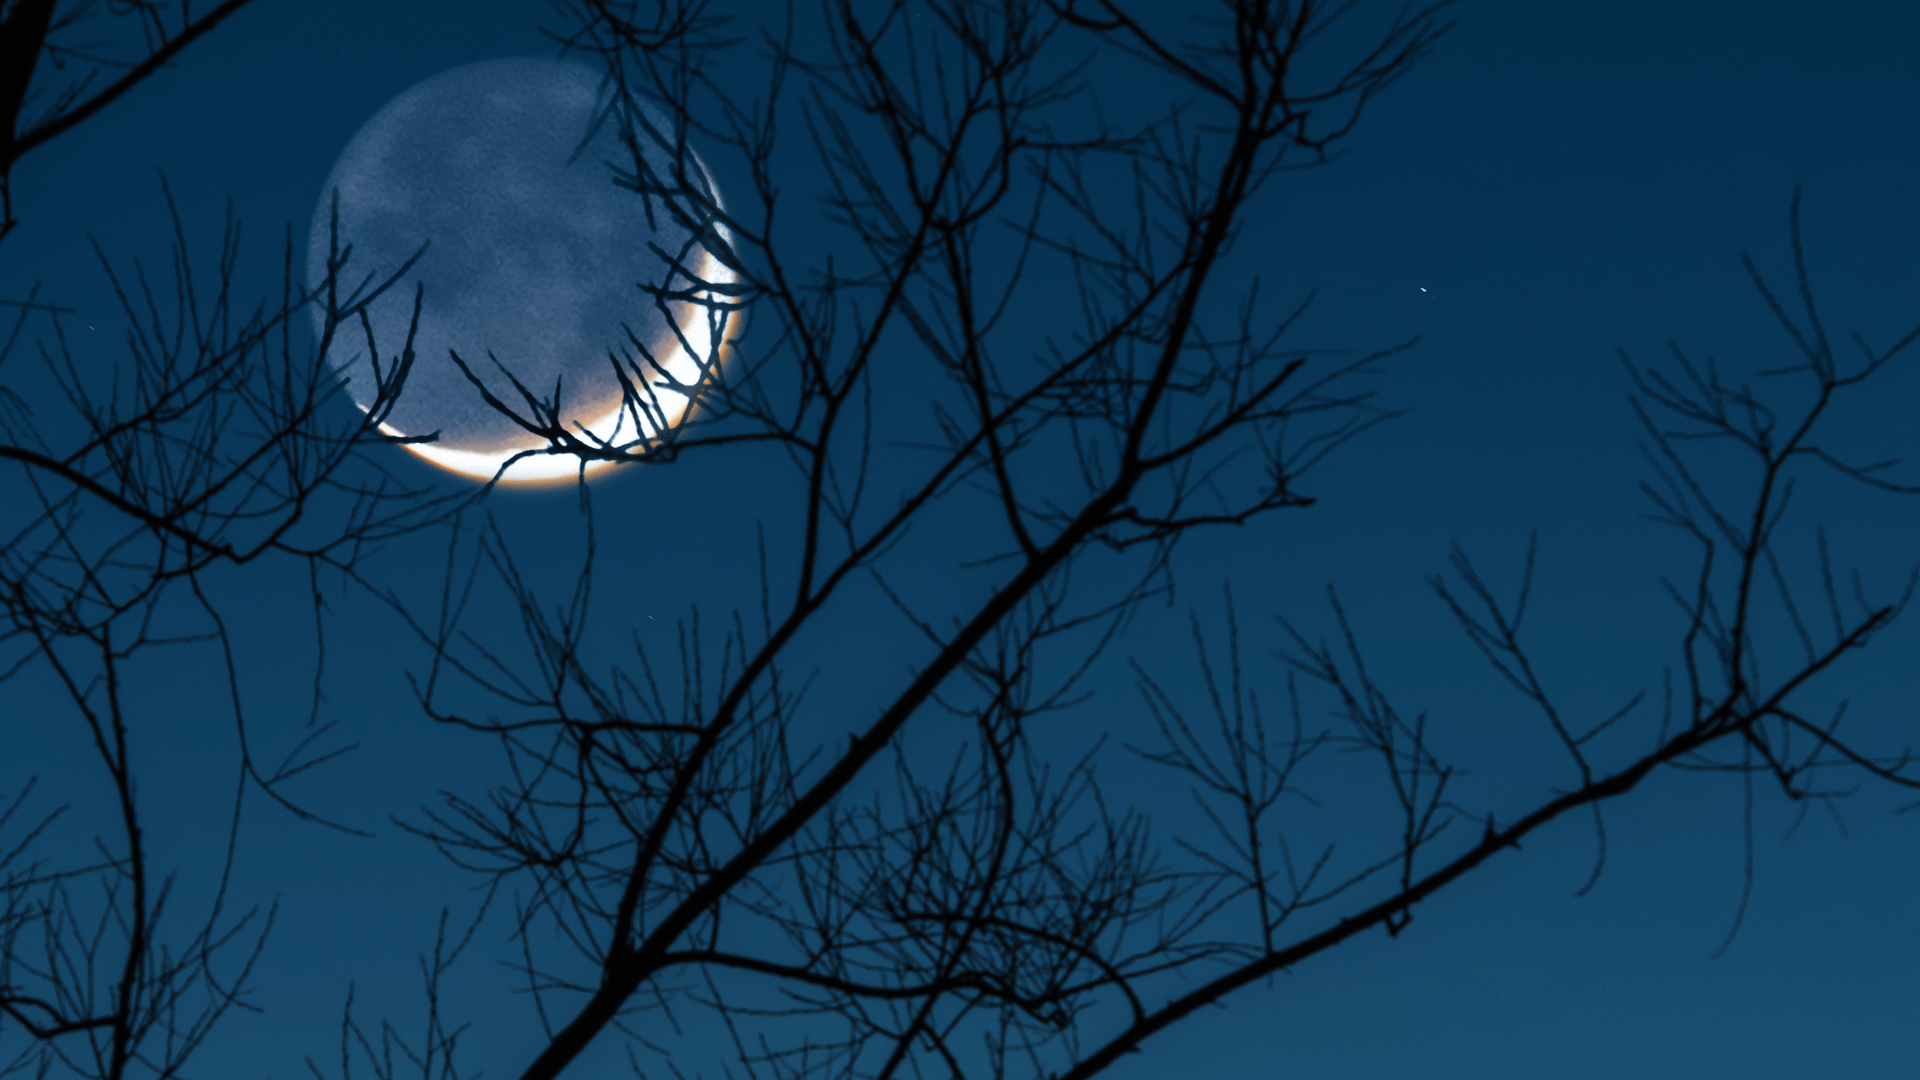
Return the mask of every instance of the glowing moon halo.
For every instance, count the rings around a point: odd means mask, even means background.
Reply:
[[[683,421],[693,401],[653,377],[660,415],[636,426],[607,358],[611,349],[629,350],[628,332],[642,340],[673,381],[697,385],[715,343],[710,311],[698,304],[678,304],[673,325],[636,283],[689,287],[649,245],[681,254],[683,265],[709,283],[733,282],[734,276],[656,205],[650,222],[642,197],[613,184],[605,163],[632,161],[610,121],[582,149],[579,144],[600,103],[598,76],[579,64],[545,60],[498,60],[456,68],[416,85],[389,102],[353,137],[334,167],[313,218],[308,255],[309,287],[323,284],[332,229],[333,193],[338,192],[340,240],[354,255],[339,286],[342,297],[370,271],[395,268],[428,244],[413,272],[425,286],[412,372],[382,430],[395,436],[441,432],[439,442],[406,444],[407,449],[436,465],[478,480],[491,480],[514,454],[546,444],[489,407],[447,354],[454,349],[496,397],[518,408],[521,396],[488,358],[489,350],[537,397],[564,385],[563,420],[604,439],[646,439]],[[357,325],[339,327],[328,358],[363,411],[372,405],[374,379],[364,337]],[[383,365],[390,364],[405,340],[414,300],[409,281],[379,297],[367,310]],[[540,482],[575,477],[582,465],[570,455],[535,455],[516,462],[500,477],[504,483]],[[671,164],[665,151],[647,147],[650,168],[665,175]]]

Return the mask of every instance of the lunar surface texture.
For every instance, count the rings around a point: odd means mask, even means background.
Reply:
[[[697,385],[714,337],[709,308],[673,303],[663,313],[642,284],[684,289],[694,284],[653,250],[671,252],[708,283],[733,279],[662,207],[615,183],[611,165],[631,175],[633,160],[611,119],[583,145],[600,103],[598,75],[577,63],[528,59],[490,61],[454,69],[410,88],[381,109],[350,141],[328,179],[314,215],[308,257],[308,285],[321,288],[326,274],[334,193],[338,193],[339,238],[352,254],[337,286],[342,300],[371,274],[386,275],[426,245],[413,273],[370,305],[369,316],[383,371],[400,354],[412,315],[415,279],[424,287],[413,370],[383,429],[394,436],[440,432],[438,442],[407,445],[409,450],[444,468],[487,481],[517,452],[547,444],[489,406],[448,354],[455,351],[499,399],[523,411],[525,402],[501,367],[541,399],[562,388],[563,420],[620,443],[653,436],[686,417],[692,398],[669,384]],[[376,384],[365,330],[353,324],[337,328],[327,357],[363,411],[373,404]],[[578,475],[578,458],[541,454],[516,461],[500,479],[533,483]],[[653,409],[639,416],[625,409],[610,352],[639,362]],[[670,156],[650,146],[647,162],[668,175]],[[636,338],[667,371],[663,374],[638,356]],[[324,308],[315,305],[315,327],[324,326]]]

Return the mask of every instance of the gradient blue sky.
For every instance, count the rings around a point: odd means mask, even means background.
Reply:
[[[1643,477],[1617,349],[1655,360],[1669,339],[1732,364],[1785,362],[1789,347],[1743,277],[1741,250],[1784,282],[1789,197],[1803,184],[1805,237],[1828,322],[1884,344],[1920,321],[1919,7],[1878,2],[1557,4],[1468,0],[1439,52],[1379,102],[1344,161],[1284,180],[1254,214],[1235,257],[1266,275],[1268,296],[1321,296],[1302,333],[1313,343],[1369,349],[1420,336],[1379,385],[1383,401],[1409,413],[1342,452],[1306,486],[1321,505],[1183,548],[1181,602],[1215,618],[1222,581],[1231,578],[1252,672],[1275,683],[1273,612],[1324,631],[1323,585],[1337,584],[1382,679],[1406,712],[1427,710],[1473,772],[1462,799],[1512,814],[1564,779],[1518,703],[1484,668],[1424,585],[1457,538],[1497,582],[1512,582],[1531,530],[1541,537],[1533,630],[1544,675],[1578,711],[1602,715],[1673,661],[1677,622],[1657,579],[1684,566],[1685,547],[1640,517]],[[1755,892],[1738,941],[1716,961],[1742,887],[1741,790],[1735,778],[1667,773],[1612,807],[1607,877],[1580,900],[1592,846],[1580,824],[1555,827],[1425,905],[1400,939],[1371,934],[1184,1024],[1111,1073],[1113,1077],[1912,1077],[1920,1048],[1920,814],[1890,815],[1898,800],[1871,786],[1843,807],[1848,836],[1817,812],[1787,841],[1792,812],[1761,787]],[[302,237],[328,171],[355,130],[399,92],[454,65],[547,52],[542,4],[260,0],[129,97],[27,159],[14,177],[20,229],[0,250],[0,296],[39,278],[60,302],[111,317],[85,237],[158,261],[159,167],[192,223],[214,224],[228,195],[247,224],[247,257],[270,280],[285,227]],[[393,660],[407,644],[369,603],[336,600],[329,706],[364,749],[306,792],[318,806],[380,834],[362,842],[314,830],[258,804],[243,847],[245,896],[284,899],[254,999],[264,1013],[230,1018],[194,1071],[200,1076],[303,1076],[303,1056],[333,1061],[346,983],[356,979],[364,1009],[412,1024],[413,952],[428,945],[440,903],[470,903],[465,881],[387,819],[495,767],[488,748],[424,729]],[[724,476],[724,460],[698,470],[655,470],[598,483],[609,619],[648,628],[732,588],[751,553],[754,477]],[[212,667],[153,670],[147,753],[164,765],[143,788],[160,850],[192,866],[225,806],[200,790],[231,723],[202,698]],[[304,719],[311,636],[278,623],[302,608],[303,574],[253,577],[228,599],[258,632],[244,658],[261,725]],[[1843,557],[1888,591],[1920,555],[1920,506],[1828,484],[1788,543],[1798,553],[1820,519]],[[1909,617],[1832,686],[1880,748],[1914,742],[1920,622]],[[0,792],[33,771],[82,800],[88,782],[56,696],[22,699],[14,688],[0,713],[16,751],[0,756]],[[492,993],[491,951],[472,975],[473,1063],[491,1077],[516,1075],[535,1039],[524,1001]],[[1846,417],[1846,437],[1885,456],[1916,457],[1914,361]],[[1121,645],[1177,686],[1195,687],[1183,611],[1157,612]],[[507,532],[533,544],[569,497],[510,493],[495,503]],[[1137,738],[1143,713],[1118,678],[1077,722]],[[383,558],[395,579],[431,579],[445,553],[434,541],[400,546]],[[1116,765],[1109,795],[1164,798]]]

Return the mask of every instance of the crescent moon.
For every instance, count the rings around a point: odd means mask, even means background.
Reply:
[[[659,204],[610,182],[608,161],[632,168],[632,156],[610,121],[581,143],[604,105],[597,73],[577,63],[516,58],[471,64],[431,77],[394,98],[360,129],[337,159],[312,220],[307,267],[310,289],[325,286],[336,195],[340,244],[351,244],[353,266],[396,267],[427,245],[413,271],[424,287],[412,369],[401,397],[379,427],[390,436],[440,433],[436,442],[402,444],[427,462],[477,480],[532,484],[578,476],[583,463],[571,455],[515,455],[548,444],[490,407],[449,354],[456,353],[495,397],[519,409],[525,400],[514,379],[539,399],[560,392],[563,423],[615,444],[649,440],[684,421],[717,371],[732,316],[696,301],[659,301],[641,285],[684,291],[737,278]],[[376,372],[362,327],[337,327],[328,359],[363,412],[373,404]],[[383,371],[400,351],[413,314],[412,290],[392,289],[367,307]],[[627,408],[612,356],[619,356],[648,407]],[[642,138],[648,168],[668,176],[672,158]],[[719,198],[704,167],[694,158],[700,181]],[[661,132],[673,130],[648,109],[647,119]],[[324,331],[325,310],[315,305],[316,334]],[[337,283],[343,297],[359,279]],[[674,253],[679,270],[658,252]],[[589,473],[611,463],[593,460]]]

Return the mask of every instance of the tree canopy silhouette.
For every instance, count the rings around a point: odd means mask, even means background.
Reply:
[[[91,863],[30,862],[35,828],[4,846],[0,1046],[15,1064],[104,1077],[176,1074],[233,1003],[264,932],[219,901],[181,946],[160,947],[164,889],[148,866],[117,670],[131,651],[177,643],[146,630],[170,602],[199,613],[201,646],[226,647],[224,624],[200,581],[273,556],[349,581],[388,604],[418,645],[417,710],[500,748],[499,771],[482,796],[456,793],[396,821],[483,883],[481,913],[464,932],[448,916],[424,968],[429,1009],[423,1033],[344,1017],[339,1072],[471,1076],[443,987],[503,896],[513,912],[506,938],[541,1046],[519,1075],[558,1078],[594,1046],[623,1043],[637,1073],[723,1067],[777,1077],[1096,1077],[1194,1013],[1371,931],[1408,934],[1420,904],[1571,814],[1591,823],[1597,881],[1606,855],[1605,809],[1662,768],[1737,772],[1803,804],[1836,799],[1835,773],[1911,791],[1920,766],[1806,703],[1902,612],[1916,579],[1884,596],[1836,571],[1823,535],[1809,567],[1782,554],[1793,485],[1844,484],[1866,496],[1914,495],[1885,462],[1855,462],[1827,441],[1834,410],[1904,356],[1920,329],[1886,346],[1831,339],[1816,307],[1793,202],[1791,291],[1746,265],[1793,353],[1736,375],[1676,348],[1658,365],[1622,357],[1646,456],[1650,512],[1674,529],[1694,569],[1673,582],[1670,666],[1626,703],[1600,711],[1563,701],[1533,663],[1525,634],[1535,551],[1508,592],[1456,547],[1431,589],[1496,674],[1527,702],[1564,756],[1559,786],[1522,805],[1466,806],[1427,716],[1394,705],[1336,593],[1325,616],[1282,613],[1283,687],[1262,694],[1243,665],[1240,626],[1191,623],[1199,681],[1171,677],[1172,658],[1109,663],[1128,627],[1170,597],[1189,536],[1306,515],[1316,465],[1394,415],[1375,394],[1402,342],[1341,354],[1294,343],[1308,298],[1269,299],[1241,237],[1297,170],[1325,166],[1450,29],[1448,4],[1393,9],[1309,0],[1218,0],[1199,15],[1114,0],[834,0],[748,35],[702,0],[563,0],[558,45],[606,70],[601,116],[628,149],[609,178],[691,238],[635,301],[710,325],[699,380],[675,376],[652,342],[608,342],[632,423],[609,438],[564,421],[562,387],[486,400],[547,443],[537,453],[660,470],[732,453],[787,478],[757,537],[757,609],[679,623],[676,656],[607,638],[595,622],[594,486],[579,483],[587,556],[564,603],[545,598],[502,528],[473,526],[472,499],[409,490],[381,470],[380,412],[347,409],[325,362],[337,349],[384,355],[380,402],[404,393],[417,342],[377,342],[361,312],[404,295],[405,265],[352,290],[341,236],[323,289],[295,288],[243,319],[230,314],[234,241],[222,243],[216,301],[167,312],[145,286],[125,288],[133,374],[103,392],[59,337],[60,309],[29,297],[8,348],[34,319],[53,329],[52,379],[80,422],[49,432],[15,408],[3,448],[33,500],[10,503],[4,567],[11,669],[57,672],[111,779],[123,830]],[[1156,805],[1102,791],[1096,764],[1118,752],[1189,790],[1210,833],[1162,844],[1147,827]],[[453,527],[438,608],[381,579],[367,546],[434,521]],[[1311,851],[1288,837],[1292,798],[1351,801],[1355,836]],[[279,788],[328,758],[305,745],[277,769],[254,765],[241,721],[241,785],[327,826]],[[842,618],[897,626],[913,658],[897,669],[831,643]],[[1107,747],[1116,709],[1148,717],[1155,742]],[[71,891],[98,880],[110,918],[89,938]],[[505,596],[520,620],[508,629],[470,617],[486,589]],[[1095,715],[1083,747],[1062,757],[1049,722]],[[873,705],[816,707],[827,684],[866,688]],[[296,349],[291,315],[318,304],[323,333]],[[175,295],[199,296],[182,234],[174,258]],[[178,1012],[187,985],[212,990],[202,1010]]]

